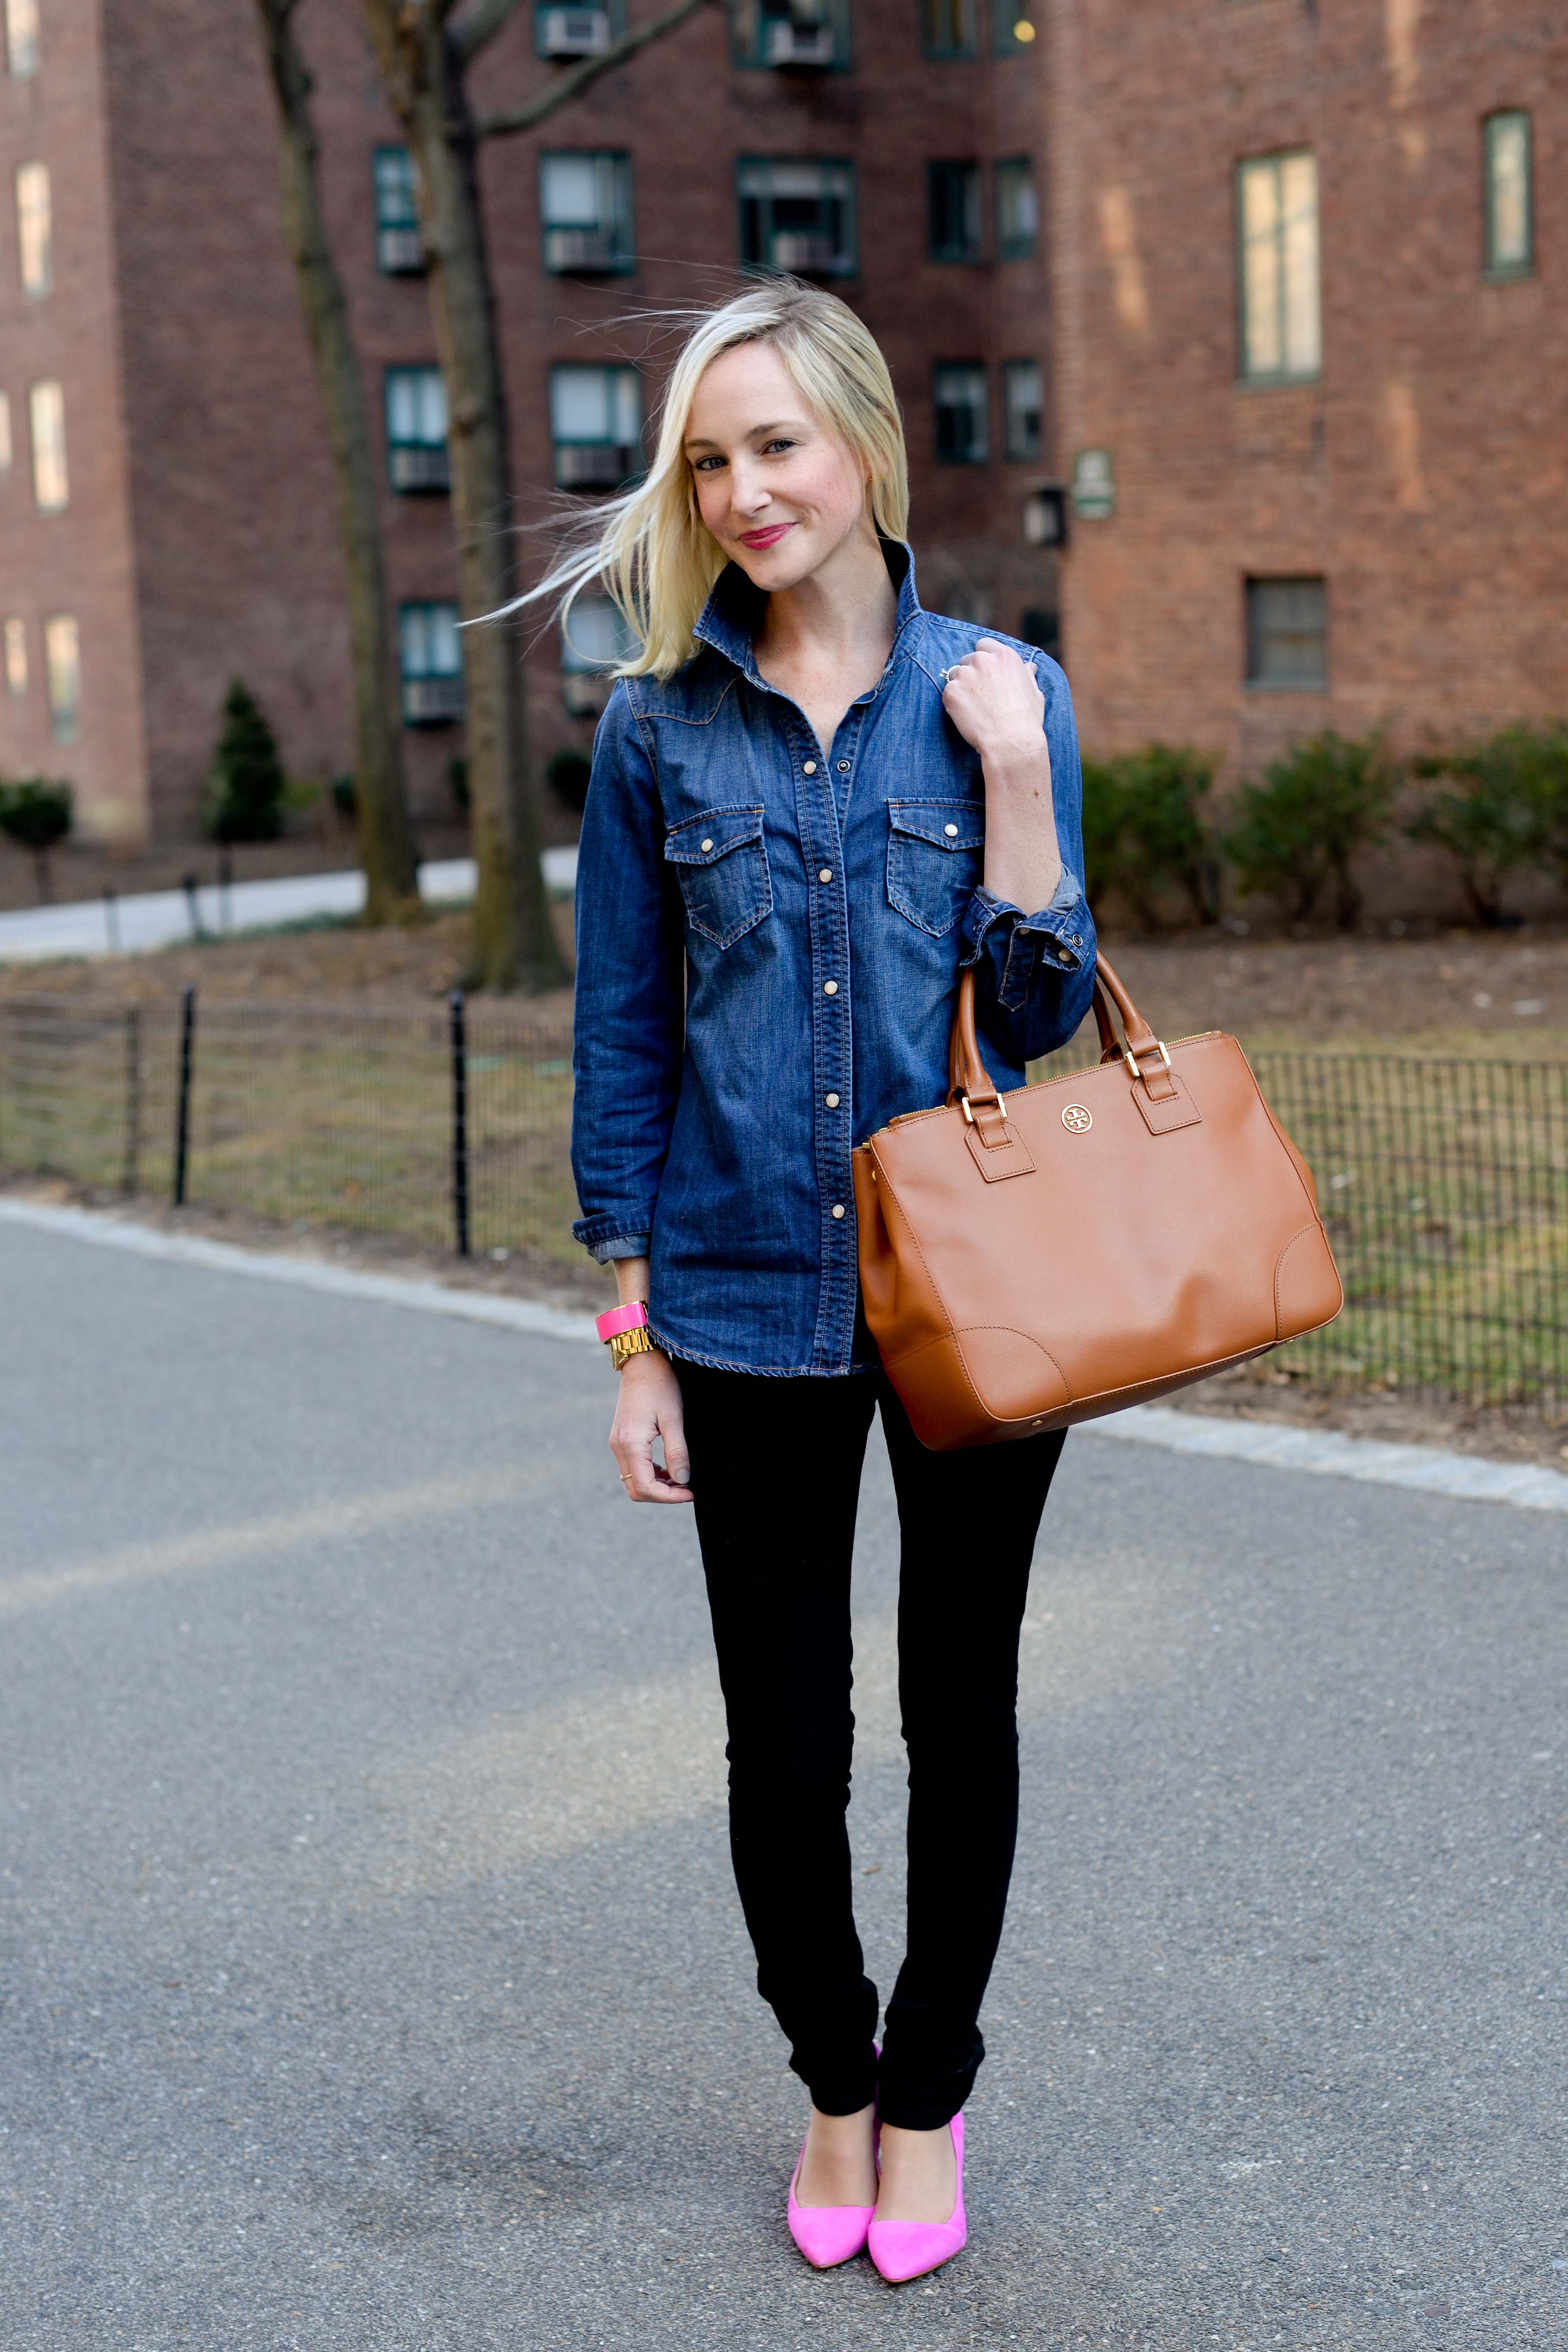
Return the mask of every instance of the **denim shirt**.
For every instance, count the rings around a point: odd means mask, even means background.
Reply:
[[[1067,679],[1053,661],[1020,644],[1041,685],[1063,877],[1047,908],[1028,915],[982,886],[985,811],[980,759],[942,710],[945,672],[991,631],[922,611],[907,549],[885,544],[899,592],[895,643],[879,683],[852,704],[826,754],[800,707],[759,675],[752,645],[765,601],[735,565],[720,577],[697,629],[698,651],[673,677],[619,680],[597,731],[579,854],[573,1162],[582,1215],[573,1230],[597,1258],[650,1255],[649,1323],[674,1358],[770,1375],[841,1374],[875,1366],[877,1351],[859,1312],[851,1148],[898,1115],[945,1099],[950,1029],[960,966],[976,966],[978,1025],[990,1075],[1000,1087],[1023,1083],[1023,1064],[1067,1042],[1090,1005],[1095,937],[1083,892],[1079,761]]]

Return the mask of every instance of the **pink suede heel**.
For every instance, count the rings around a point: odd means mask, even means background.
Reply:
[[[967,2235],[963,2192],[963,2126],[962,2113],[952,2116],[950,2127],[955,2157],[956,2188],[953,2210],[946,2223],[930,2224],[903,2220],[870,2221],[866,2239],[873,2263],[884,2280],[891,2284],[903,2283],[938,2268],[963,2248]]]
[[[815,2268],[835,2268],[864,2251],[874,2207],[802,2207],[796,2202],[795,2189],[805,2151],[805,2139],[789,2188],[786,2211],[789,2230],[797,2248]],[[873,2161],[879,2179],[879,2116],[874,2108],[873,2137]],[[879,2061],[880,2046],[873,2043],[874,2056]]]
[[[801,2207],[796,2200],[795,2189],[805,2150],[805,2140],[790,2185],[787,2204],[788,2229],[798,2249],[814,2268],[836,2267],[864,2251],[875,2206]]]

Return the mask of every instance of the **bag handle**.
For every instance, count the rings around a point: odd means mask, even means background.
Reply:
[[[1168,1051],[1141,1014],[1103,954],[1097,957],[1093,1006],[1101,1045],[1101,1064],[1124,1061],[1133,1082],[1142,1082],[1152,1100],[1167,1100],[1175,1095]],[[961,973],[950,1043],[948,1104],[960,1106],[967,1121],[980,1129],[982,1141],[994,1146],[1005,1140],[1006,1106],[986,1071],[979,1047],[975,1022],[975,971],[972,965]],[[1112,1013],[1120,1017],[1124,1039],[1119,1040]]]

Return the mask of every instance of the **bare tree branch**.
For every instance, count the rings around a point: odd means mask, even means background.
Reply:
[[[599,55],[584,59],[521,106],[479,118],[475,129],[480,140],[528,131],[574,99],[605,73],[623,64],[647,46],[667,35],[707,4],[709,0],[675,0],[675,5],[627,34]]]
[[[516,12],[521,0],[476,0],[476,4],[453,26],[451,37],[462,62],[466,65],[498,34]]]

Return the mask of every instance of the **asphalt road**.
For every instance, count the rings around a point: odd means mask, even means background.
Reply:
[[[0,1719],[5,1745],[0,2340],[9,2352],[441,2352],[942,2347],[1524,2347],[1568,2342],[1563,1861],[1568,1796],[1562,1520],[1073,1436],[1041,1546],[1024,1654],[1025,1822],[1011,1920],[985,2021],[992,2052],[971,2109],[970,2249],[936,2279],[889,2291],[863,2262],[819,2277],[794,2254],[782,2219],[802,2101],[752,1985],[724,1845],[720,1724],[689,1517],[626,1508],[603,1440],[611,1379],[594,1349],[0,1230]],[[891,1982],[902,1894],[888,1478],[879,1453],[868,1479],[859,1577],[862,1741],[852,1818],[872,1969]]]

